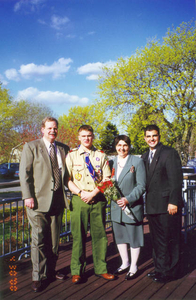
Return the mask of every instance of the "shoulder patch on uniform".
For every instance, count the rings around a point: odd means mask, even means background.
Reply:
[[[99,149],[97,151],[102,153],[106,153],[102,150],[99,150]]]
[[[71,149],[68,153],[74,152],[75,151],[79,149],[77,148],[73,148],[75,149]]]

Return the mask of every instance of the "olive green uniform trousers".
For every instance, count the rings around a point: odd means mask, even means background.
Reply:
[[[106,201],[104,196],[100,193],[92,200],[96,200],[94,204],[87,204],[82,201],[80,197],[73,195],[71,203],[71,230],[73,237],[73,243],[71,263],[71,275],[81,275],[84,273],[86,265],[86,238],[88,227],[89,222],[90,224],[90,232],[92,239],[92,248],[94,267],[95,274],[102,274],[107,273],[106,257],[107,249],[107,239],[105,231],[105,215]]]

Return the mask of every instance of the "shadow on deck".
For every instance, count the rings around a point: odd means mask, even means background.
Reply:
[[[95,276],[94,273],[91,246],[91,240],[88,236],[86,247],[87,262],[86,273],[86,278],[83,283],[74,286],[71,281],[70,266],[72,242],[61,245],[56,269],[67,275],[65,281],[55,281],[51,283],[44,282],[43,290],[39,293],[33,293],[31,290],[31,262],[29,258],[24,258],[20,261],[14,262],[11,258],[3,261],[1,267],[1,293],[0,298],[4,300],[25,299],[25,300],[38,299],[44,300],[53,299],[57,300],[66,299],[94,299],[105,299],[109,300],[116,299],[139,299],[143,300],[148,299],[174,299],[178,300],[182,299],[189,300],[196,299],[196,231],[190,232],[188,236],[188,241],[186,245],[182,242],[181,261],[181,270],[179,275],[179,279],[166,284],[154,283],[151,279],[146,277],[146,274],[153,269],[153,265],[151,253],[152,252],[149,233],[147,224],[144,226],[145,238],[145,247],[142,248],[139,260],[139,276],[133,280],[127,281],[124,280],[125,274],[120,275],[115,281],[109,282]],[[107,259],[109,272],[113,272],[120,264],[120,260],[111,229],[107,230],[108,244],[108,250]],[[12,291],[9,289],[15,289],[16,286],[18,291]],[[9,272],[17,272],[10,275]]]

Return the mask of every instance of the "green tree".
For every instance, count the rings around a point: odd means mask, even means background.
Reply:
[[[33,103],[26,100],[16,101],[9,95],[9,91],[0,86],[0,163],[4,162],[8,162],[10,158],[10,154],[13,148],[22,143],[41,137],[41,123],[42,119],[48,115],[53,115],[52,111],[47,107],[41,104],[37,103]],[[20,148],[22,150],[22,144]]]
[[[5,162],[6,162],[10,147],[10,146],[14,142],[12,142],[15,137],[15,135],[13,131],[12,130],[12,120],[13,122],[12,113],[13,107],[12,103],[12,99],[10,95],[8,90],[4,88],[3,89],[1,83],[0,86],[0,163]]]
[[[42,137],[41,130],[41,123],[43,119],[47,116],[54,116],[54,114],[50,108],[46,106],[41,103],[33,103],[27,100],[19,100],[21,101],[17,101],[13,102],[13,109],[12,113],[13,121],[13,129],[17,132],[19,139],[19,143],[21,139],[23,142],[27,142]]]
[[[151,41],[144,49],[136,51],[136,54],[127,59],[120,58],[114,67],[104,69],[104,75],[100,80],[99,88],[100,98],[98,102],[99,108],[103,112],[107,112],[114,115],[121,116],[126,123],[131,114],[136,113],[138,109],[146,106],[152,111],[154,110],[163,116],[163,120],[161,127],[165,125],[168,128],[171,138],[170,144],[174,145],[181,156],[184,165],[187,162],[191,137],[195,126],[196,116],[196,97],[195,93],[196,87],[196,24],[192,22],[188,23],[182,23],[177,29],[168,30],[162,44],[157,41]],[[149,122],[152,122],[152,118],[149,118]]]
[[[68,115],[63,114],[65,115],[60,116],[58,120],[59,122],[59,129],[58,140],[68,145],[72,149],[78,146],[79,143],[78,138],[78,131],[79,127],[83,124],[87,124],[92,126],[92,128],[94,124],[93,117],[93,106],[86,106],[82,107],[80,106],[76,106],[69,109]]]
[[[102,150],[109,154],[113,153],[115,151],[114,140],[115,138],[119,133],[117,129],[116,125],[113,124],[109,122],[106,123],[106,128],[100,132],[99,138],[99,142]]]
[[[171,141],[173,141],[172,133],[170,131],[167,125],[164,121],[164,115],[158,110],[152,110],[152,107],[148,105],[149,106],[145,105],[139,109],[138,110],[132,117],[130,121],[128,122],[127,129],[128,134],[131,140],[131,153],[136,154],[141,154],[147,151],[148,150],[148,146],[145,141],[144,138],[144,129],[147,125],[152,124],[157,124],[161,129],[161,141],[165,144],[172,146]]]
[[[190,153],[189,158],[190,159],[196,158],[196,127],[194,127],[193,133],[191,137],[190,148],[189,155]]]
[[[78,130],[81,125],[86,124],[90,125],[93,127],[95,136],[94,145],[99,148],[101,147],[100,142],[100,135],[102,131],[106,126],[107,121],[105,120],[105,116],[104,114],[100,114],[95,105],[90,105],[88,106],[77,106],[70,108],[70,109],[67,115],[63,115],[59,117],[58,122],[59,120],[59,129],[58,140],[68,145],[72,149],[78,146],[79,143],[78,138]]]

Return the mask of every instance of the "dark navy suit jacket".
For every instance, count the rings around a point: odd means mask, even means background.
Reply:
[[[172,204],[181,207],[183,206],[182,195],[182,184],[183,178],[180,158],[176,150],[170,147],[165,146],[161,143],[159,143],[152,162],[150,167],[148,161],[149,151],[142,155],[145,164],[146,170],[147,179],[146,192],[146,208],[147,214],[158,214],[167,213],[168,204]]]

